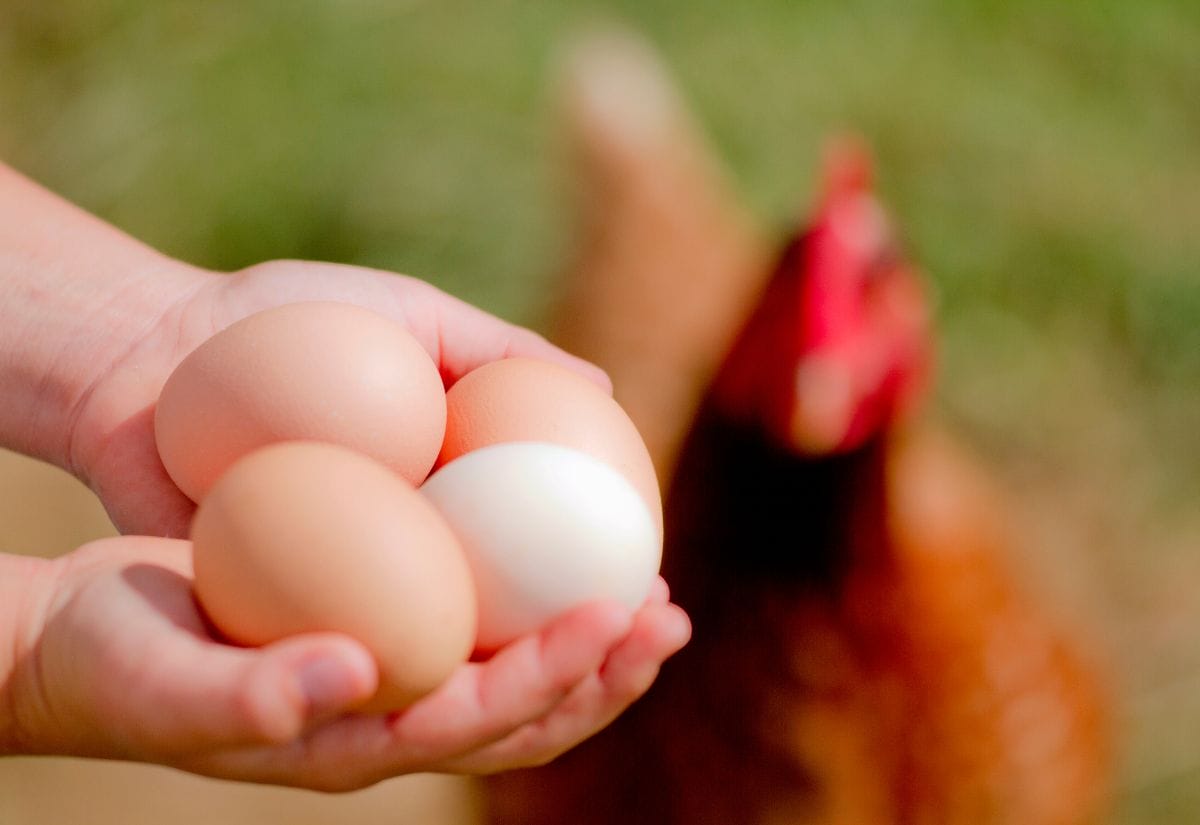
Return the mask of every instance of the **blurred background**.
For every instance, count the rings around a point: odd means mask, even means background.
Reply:
[[[1107,659],[1118,698],[1121,751],[1114,823],[1193,822],[1200,808],[1200,420],[1200,6],[1189,0],[1048,5],[1030,0],[895,3],[689,2],[562,3],[266,0],[0,0],[0,158],[142,240],[193,263],[226,270],[281,256],[333,260],[408,272],[509,319],[538,327],[576,240],[571,177],[552,103],[555,63],[566,40],[594,22],[617,19],[645,34],[660,50],[761,226],[785,233],[809,205],[822,141],[847,126],[865,135],[878,156],[881,195],[896,217],[909,249],[937,287],[941,361],[935,411],[985,457],[1011,498],[1023,569],[1042,597],[1092,637]],[[473,787],[457,780],[417,777],[337,798],[196,780],[160,769],[54,760],[0,760],[1,823],[471,822],[479,807]],[[60,472],[0,453],[0,551],[53,555],[112,530],[85,490]]]

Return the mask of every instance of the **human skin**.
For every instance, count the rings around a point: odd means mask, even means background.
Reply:
[[[48,753],[156,762],[211,776],[329,790],[355,789],[398,774],[422,771],[485,773],[546,762],[603,727],[649,687],[663,661],[687,642],[691,627],[660,581],[648,602],[635,613],[611,602],[586,605],[483,661],[464,664],[439,690],[402,712],[371,716],[347,712],[374,691],[378,675],[369,653],[357,641],[338,634],[306,634],[257,649],[234,648],[213,637],[191,596],[190,544],[182,540],[195,507],[168,479],[153,444],[153,409],[161,387],[178,361],[214,333],[256,311],[293,301],[328,300],[360,304],[401,322],[431,354],[448,384],[480,364],[515,355],[553,360],[608,388],[606,375],[533,334],[480,311],[415,278],[350,266],[277,260],[230,274],[210,272],[163,256],[0,164],[0,445],[61,466],[91,487],[124,536],[91,543],[51,560],[0,555],[0,753]]]

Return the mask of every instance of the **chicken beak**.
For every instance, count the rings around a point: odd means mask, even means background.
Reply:
[[[816,354],[805,358],[796,369],[794,402],[788,422],[788,436],[793,448],[802,453],[818,455],[835,452],[844,442],[849,434],[858,396],[853,374],[845,361],[829,354]]]

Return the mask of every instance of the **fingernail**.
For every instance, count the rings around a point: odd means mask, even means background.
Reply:
[[[362,689],[361,680],[346,663],[335,657],[326,656],[309,660],[303,664],[297,674],[300,686],[308,702],[311,715],[342,709],[350,703],[361,698]]]

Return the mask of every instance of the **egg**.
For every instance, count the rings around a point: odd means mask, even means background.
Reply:
[[[378,712],[403,707],[438,687],[470,655],[475,641],[476,603],[471,574],[457,538],[436,510],[412,485],[368,457],[330,444],[294,442],[265,447],[241,459],[220,479],[200,505],[192,526],[196,599],[215,627],[237,644],[258,646],[299,633],[326,631],[343,632],[363,643],[373,654],[380,669],[380,688],[364,709]]]
[[[439,467],[473,450],[504,442],[531,441],[554,443],[588,453],[620,471],[642,495],[661,536],[662,528],[662,504],[660,490],[651,457],[634,423],[616,401],[596,385],[564,367],[534,359],[517,357],[488,363],[468,373],[447,391],[447,418],[445,436],[437,462]]]
[[[416,485],[425,479],[440,449],[445,427],[445,394],[439,371],[425,350],[402,326],[369,310],[346,303],[306,302],[283,305],[246,317],[211,337],[185,358],[168,378],[155,409],[155,437],[162,463],[175,484],[194,501],[200,501],[224,471],[237,459],[258,447],[287,440],[312,440],[340,444],[375,458]]]
[[[477,648],[482,652],[495,649],[524,634],[535,631],[566,610],[592,599],[615,599],[635,610],[646,600],[661,563],[662,545],[658,528],[642,495],[621,472],[591,455],[555,444],[514,442],[489,446],[467,453],[434,472],[420,490],[441,513],[461,543],[474,578],[478,600]]]

